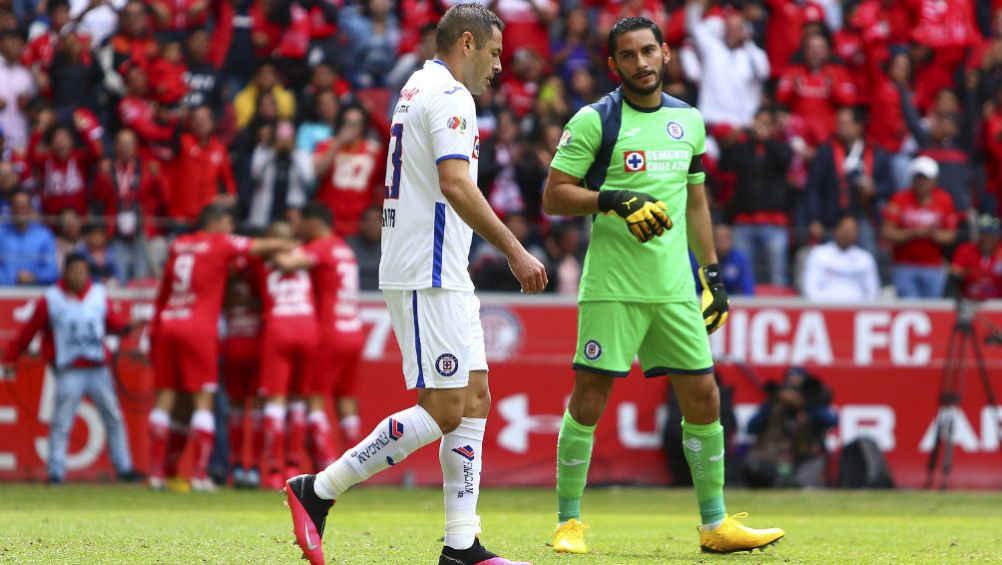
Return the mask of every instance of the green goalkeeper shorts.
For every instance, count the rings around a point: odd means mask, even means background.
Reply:
[[[713,363],[704,322],[697,300],[672,303],[647,303],[608,301],[583,302],[579,304],[578,342],[572,368],[620,378],[629,374],[634,358],[638,357],[646,377],[673,375],[699,375],[713,373]]]

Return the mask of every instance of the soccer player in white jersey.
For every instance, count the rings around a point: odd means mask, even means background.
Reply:
[[[539,293],[548,284],[545,269],[497,218],[476,186],[479,140],[473,95],[482,93],[500,69],[503,22],[489,10],[477,4],[460,4],[449,9],[439,22],[436,37],[437,58],[413,74],[401,92],[392,123],[384,203],[380,283],[402,355],[407,389],[418,389],[417,404],[387,417],[363,440],[321,473],[290,478],[286,484],[287,502],[292,512],[297,541],[311,564],[323,563],[321,540],[328,510],[348,488],[405,459],[411,453],[441,438],[439,453],[443,474],[445,502],[445,537],[439,565],[512,565],[510,561],[487,551],[479,542],[480,522],[476,512],[481,470],[483,438],[490,401],[479,305],[467,268],[473,230],[505,254],[524,293]]]

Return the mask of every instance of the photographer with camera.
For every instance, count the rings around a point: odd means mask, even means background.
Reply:
[[[789,367],[781,383],[770,382],[766,384],[766,398],[748,424],[748,432],[757,436],[755,444],[751,447],[743,464],[743,475],[750,487],[816,487],[824,485],[827,465],[827,453],[824,441],[827,430],[837,425],[838,418],[831,406],[832,392],[818,377],[811,375],[802,367]]]
[[[999,240],[1002,235],[1002,222],[994,216],[985,214],[978,217],[976,241],[964,242],[957,247],[950,266],[950,276],[945,294],[949,297],[979,301],[997,298],[1002,298],[1002,247]]]

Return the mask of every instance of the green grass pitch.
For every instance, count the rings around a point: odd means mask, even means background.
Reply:
[[[594,489],[587,492],[583,504],[592,554],[582,556],[553,554],[547,545],[555,522],[552,490],[485,490],[480,501],[485,545],[506,556],[544,564],[596,565],[690,563],[932,564],[955,563],[1002,563],[1002,493],[783,491],[729,491],[729,510],[750,512],[749,525],[784,527],[788,536],[777,546],[761,553],[721,556],[700,554],[695,529],[695,504],[690,490],[638,489]],[[216,494],[184,495],[151,492],[140,487],[90,486],[48,487],[0,484],[0,563],[303,563],[292,539],[289,516],[278,493],[224,491]],[[325,545],[329,563],[408,565],[437,563],[443,518],[440,491],[429,489],[357,488],[336,505],[328,524]]]

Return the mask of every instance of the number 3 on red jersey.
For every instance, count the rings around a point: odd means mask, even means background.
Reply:
[[[391,131],[389,153],[389,166],[387,170],[386,183],[384,187],[384,199],[399,199],[399,193],[401,174],[402,158],[402,136],[404,127],[402,123],[397,123],[392,126]]]

